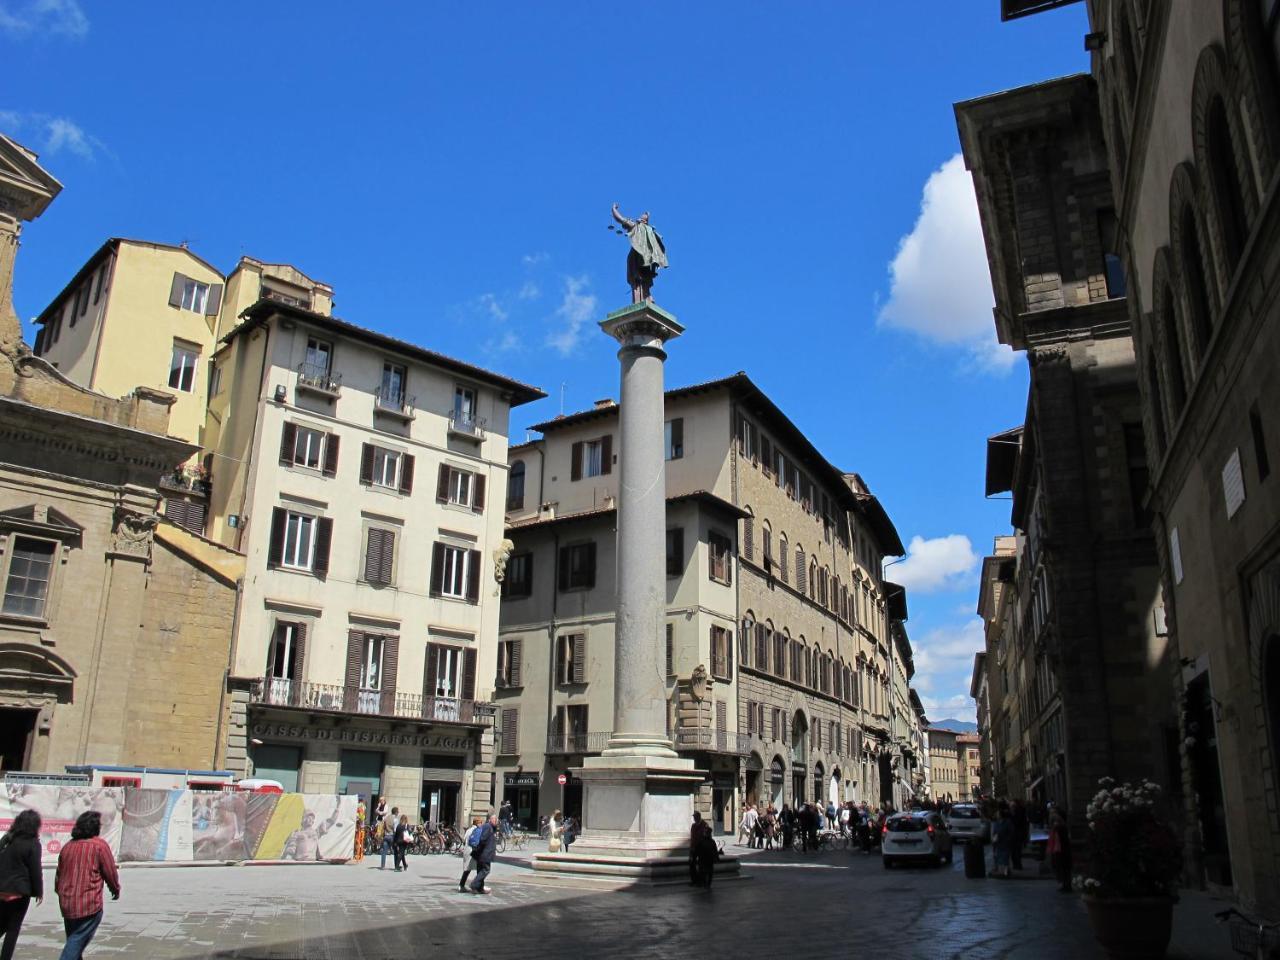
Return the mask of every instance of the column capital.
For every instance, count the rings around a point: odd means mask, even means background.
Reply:
[[[610,313],[599,324],[602,331],[615,339],[623,346],[636,345],[647,345],[658,346],[681,335],[685,329],[674,316],[650,301],[644,301]]]

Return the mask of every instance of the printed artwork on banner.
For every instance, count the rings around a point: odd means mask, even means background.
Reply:
[[[285,794],[279,797],[272,817],[259,845],[255,859],[262,860],[282,859],[299,861],[344,860],[351,858],[354,842],[356,809],[358,797],[348,796]]]
[[[70,839],[71,830],[80,814],[90,810],[100,812],[102,820],[101,835],[115,853],[119,853],[122,834],[122,814],[125,802],[124,787],[58,786],[38,784],[2,783],[0,787],[0,831],[7,831],[17,813],[25,809],[33,809],[42,816],[41,839],[44,864],[55,864],[61,849]]]
[[[253,851],[246,841],[246,828],[248,807],[246,794],[237,792],[194,792],[192,796],[192,828],[194,860],[247,860],[253,858]]]
[[[123,816],[124,824],[119,857],[120,861],[165,861],[185,862],[193,860],[192,805],[192,793],[188,790],[127,788]]]

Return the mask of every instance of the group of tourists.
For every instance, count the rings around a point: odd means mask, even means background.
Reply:
[[[839,804],[829,800],[826,807],[814,802],[801,802],[794,807],[784,801],[780,810],[771,802],[762,806],[748,802],[740,821],[737,844],[757,849],[791,849],[798,839],[803,853],[820,847],[819,835],[824,831],[837,832],[858,842],[862,849],[869,852],[888,816],[895,811],[886,803],[875,809],[864,802],[849,801]]]
[[[55,887],[63,920],[66,941],[60,960],[80,960],[103,918],[103,887],[109,889],[113,900],[120,898],[121,887],[116,863],[110,847],[101,837],[101,813],[89,811],[79,815],[72,829],[70,841],[61,847],[55,874]],[[41,817],[35,810],[22,810],[14,819],[7,833],[0,837],[0,930],[3,934],[0,960],[12,960],[25,916],[33,899],[39,904],[43,899]]]

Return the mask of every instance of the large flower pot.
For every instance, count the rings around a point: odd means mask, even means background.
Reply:
[[[1171,936],[1173,899],[1166,897],[1106,898],[1084,895],[1083,899],[1086,905],[1095,937],[1111,960],[1159,960],[1165,956]]]

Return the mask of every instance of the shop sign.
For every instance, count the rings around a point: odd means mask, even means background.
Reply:
[[[508,773],[504,775],[504,784],[508,787],[538,787],[540,780],[539,774],[535,772],[521,772],[519,773]]]
[[[251,730],[255,737],[261,738],[385,746],[404,746],[464,751],[471,749],[474,743],[470,738],[429,734],[417,734],[344,728],[328,728],[282,723],[255,723]]]
[[[732,774],[715,774],[713,777],[713,785],[715,788],[730,789],[734,788],[734,778]]]

